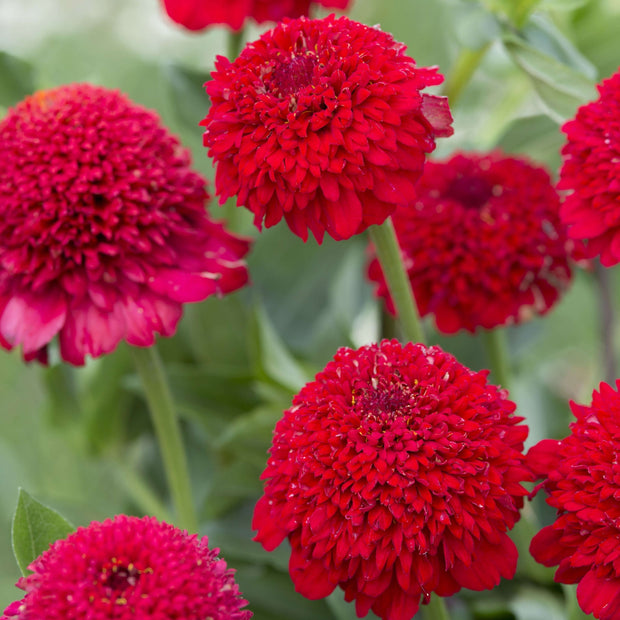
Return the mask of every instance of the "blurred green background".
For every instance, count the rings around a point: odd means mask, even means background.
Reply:
[[[212,215],[229,218],[234,229],[257,237],[248,261],[253,286],[228,298],[188,307],[177,336],[160,344],[184,421],[196,496],[207,533],[234,567],[257,620],[280,620],[353,617],[337,598],[311,603],[294,594],[286,574],[287,550],[268,555],[250,540],[249,515],[262,486],[258,477],[263,468],[273,425],[299,386],[325,364],[340,345],[356,346],[377,339],[386,322],[365,278],[366,238],[305,245],[282,225],[257,235],[244,211],[211,204]],[[557,124],[591,92],[592,84],[615,71],[620,63],[620,0],[542,0],[524,29],[510,22],[503,0],[355,0],[350,17],[393,33],[421,65],[438,65],[448,75],[462,50],[491,46],[454,111],[456,136],[439,142],[437,157],[459,149],[489,149],[497,146],[544,162],[555,175],[563,140]],[[20,485],[79,525],[120,512],[168,514],[165,487],[149,422],[125,347],[82,368],[24,366],[18,353],[0,353],[0,610],[21,594],[12,586],[19,576],[10,548],[10,522]],[[209,106],[202,87],[217,53],[226,53],[226,30],[218,28],[192,35],[171,24],[156,0],[0,0],[0,116],[30,91],[83,80],[122,90],[137,102],[158,111],[166,125],[193,151],[195,166],[210,178],[214,175],[201,143],[200,122]],[[529,444],[541,438],[566,435],[570,398],[589,403],[591,392],[603,378],[598,293],[592,273],[580,272],[562,302],[547,317],[507,331],[514,376],[510,393],[531,428]],[[525,578],[465,605],[455,602],[455,618],[561,618],[558,590],[547,590],[547,573],[537,583]],[[481,339],[471,336],[439,337],[427,322],[431,338],[472,368],[488,367]],[[244,35],[255,39],[260,30],[251,26]],[[618,270],[610,270],[617,291]],[[508,34],[521,42],[509,47]]]

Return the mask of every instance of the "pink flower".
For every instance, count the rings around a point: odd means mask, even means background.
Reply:
[[[620,536],[620,465],[620,407],[619,380],[615,389],[602,382],[598,392],[594,390],[591,407],[571,402],[571,408],[577,419],[571,425],[571,434],[561,441],[545,440],[533,447],[528,454],[528,460],[534,470],[544,478],[543,487],[548,494],[547,503],[558,511],[554,524],[542,529],[532,540],[530,550],[535,559],[546,566],[558,566],[554,580],[560,583],[577,584],[577,601],[584,612],[602,620],[617,620],[620,616],[620,573],[618,540]]]
[[[341,9],[346,9],[351,0],[163,0],[165,10],[172,20],[190,30],[201,30],[211,25],[218,24],[224,24],[235,30],[240,30],[243,26],[246,18],[252,17],[257,23],[272,21],[277,22],[287,18],[295,18],[308,15],[312,4],[316,4]]]
[[[0,345],[7,349],[21,345],[25,359],[47,360],[47,345],[58,334],[62,359],[80,366],[88,355],[95,357],[112,351],[122,339],[135,346],[151,346],[156,332],[168,337],[174,333],[185,302],[200,301],[211,295],[232,292],[247,283],[247,271],[242,258],[250,248],[248,240],[236,237],[205,215],[206,180],[190,168],[190,155],[162,125],[155,114],[134,104],[118,92],[85,84],[74,84],[36,93],[18,105],[0,123]]]
[[[420,90],[443,81],[435,68],[420,68],[405,53],[405,46],[396,42],[389,34],[342,17],[337,20],[333,15],[321,20],[301,19],[283,22],[244,49],[233,63],[219,56],[211,80],[205,85],[213,103],[204,122],[204,143],[217,166],[216,189],[222,203],[233,196],[253,213],[256,227],[275,225],[284,217],[294,233],[306,241],[309,229],[320,243],[326,230],[334,239],[347,239],[374,224],[381,224],[397,207],[410,202],[427,153],[435,149],[435,137],[451,135],[451,119],[446,98],[422,94]]]
[[[199,538],[153,518],[138,518],[121,515],[101,523],[95,522],[54,543],[28,567],[34,572],[19,580],[17,585],[26,592],[24,598],[10,605],[0,620],[248,620],[253,613],[242,609],[246,604],[225,561],[217,557],[219,549],[209,549],[207,537]]]
[[[476,590],[490,589],[516,572],[517,550],[506,533],[516,524],[526,491],[520,482],[533,479],[522,453],[527,432],[506,392],[486,383],[487,372],[473,372],[439,348],[387,340],[355,350],[340,348],[333,361],[295,396],[292,406],[277,424],[267,466],[262,476],[266,481],[264,494],[256,505],[253,522],[257,540],[270,552],[287,537],[291,547],[289,570],[297,591],[312,600],[327,596],[340,585],[347,601],[355,600],[357,614],[364,617],[370,609],[384,620],[410,620],[431,594],[450,596],[464,587]]]

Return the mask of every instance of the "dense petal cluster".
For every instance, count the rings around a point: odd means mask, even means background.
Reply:
[[[19,104],[0,123],[0,345],[8,349],[21,345],[25,359],[46,360],[48,343],[58,334],[62,358],[74,364],[84,364],[85,355],[97,356],[113,350],[121,340],[143,347],[154,343],[154,333],[171,336],[181,315],[183,303],[203,300],[210,295],[230,292],[247,283],[247,271],[242,258],[249,249],[248,240],[235,237],[207,217],[205,179],[191,169],[189,152],[161,125],[157,115],[134,104],[118,92],[86,84],[74,84],[36,93]]]
[[[523,158],[509,157],[499,152],[488,154],[457,154],[444,162],[428,162],[416,189],[416,200],[394,213],[393,220],[416,301],[421,315],[433,314],[439,332],[450,333],[463,329],[473,332],[479,327],[490,328],[523,320],[548,311],[570,284],[572,276],[570,262],[572,244],[559,217],[560,202],[547,171]],[[377,295],[386,299],[388,310],[395,311],[379,262],[375,258],[369,266],[368,277],[378,284]]]
[[[311,5],[318,4],[327,7],[346,9],[351,0],[163,0],[165,10],[172,20],[190,30],[201,30],[211,25],[218,24],[224,24],[235,30],[240,30],[243,26],[246,19],[251,17],[258,23],[271,21],[278,22],[286,18],[297,18],[303,16],[308,16]]]
[[[241,596],[233,577],[234,570],[227,569],[226,562],[218,557],[219,549],[209,549],[207,537],[199,538],[153,518],[138,518],[121,515],[101,523],[95,522],[54,543],[28,567],[34,572],[19,580],[17,586],[26,591],[24,598],[9,605],[1,620],[249,620],[253,613],[242,609],[247,603]]]
[[[568,192],[561,211],[562,218],[570,226],[569,235],[576,239],[587,240],[587,255],[591,258],[599,255],[603,265],[612,266],[620,261],[620,71],[598,85],[600,97],[595,101],[580,107],[574,119],[564,124],[562,129],[568,139],[562,150],[563,160],[558,188]]]
[[[445,98],[420,94],[421,89],[443,81],[435,68],[420,68],[405,53],[405,46],[395,42],[391,35],[343,17],[336,19],[333,15],[321,20],[298,19],[284,22],[247,46],[233,63],[219,56],[211,79],[205,87],[213,102],[205,121],[204,143],[217,166],[216,189],[222,203],[233,196],[253,213],[256,226],[273,226],[284,217],[293,232],[306,241],[309,229],[320,243],[326,230],[334,239],[345,239],[383,221],[399,206],[411,199],[427,153],[435,148],[435,136],[451,135],[451,118]]]
[[[298,592],[311,599],[325,597],[340,585],[348,601],[355,599],[358,616],[366,615],[370,609],[384,620],[411,620],[423,599],[427,603],[430,595],[449,596],[464,587],[476,590],[489,589],[514,575],[518,552],[506,533],[518,519],[525,491],[520,482],[531,479],[522,452],[527,429],[513,413],[515,406],[504,391],[486,383],[487,372],[472,372],[440,348],[387,340],[355,350],[344,348],[297,396],[276,427],[267,467],[262,476],[266,481],[264,496],[257,503],[253,520],[257,540],[270,551],[288,537],[291,546],[290,573]]]
[[[557,518],[553,524],[542,529],[531,542],[530,551],[537,561],[547,566],[558,566],[555,576],[556,581],[562,583],[577,583],[577,601],[584,612],[602,620],[617,620],[620,616],[620,494],[620,394],[608,385],[602,382],[598,392],[594,391],[591,407],[571,403],[571,408],[577,419],[571,425],[571,435],[561,441],[545,440],[533,447],[528,454],[529,461],[538,474],[545,477],[543,487],[548,494],[547,503],[557,509]]]

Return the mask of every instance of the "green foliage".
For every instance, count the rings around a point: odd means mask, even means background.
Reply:
[[[48,549],[51,543],[66,536],[75,529],[67,520],[54,510],[37,501],[24,490],[20,489],[12,526],[12,542],[14,554],[23,575],[28,574],[28,566],[42,553]]]

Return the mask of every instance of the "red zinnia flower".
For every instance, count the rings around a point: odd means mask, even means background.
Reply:
[[[546,502],[557,510],[557,518],[553,524],[542,529],[532,540],[530,550],[535,560],[547,566],[558,566],[554,580],[561,583],[577,583],[577,601],[584,612],[602,620],[617,620],[620,616],[620,549],[618,542],[620,535],[620,424],[620,394],[608,385],[602,382],[598,392],[593,392],[592,406],[582,406],[571,402],[571,408],[577,420],[571,424],[571,435],[561,441],[545,440],[533,447],[528,454],[529,463],[541,475],[546,477],[543,487],[549,495]],[[615,386],[620,387],[620,379]]]
[[[172,20],[190,30],[201,30],[213,24],[226,24],[234,30],[238,30],[242,28],[246,18],[251,17],[258,23],[270,21],[278,22],[286,18],[295,18],[308,15],[311,4],[317,3],[327,7],[346,9],[351,0],[163,0],[166,12]]]
[[[355,599],[358,617],[372,610],[384,620],[411,620],[423,598],[427,602],[431,593],[446,597],[465,587],[477,590],[493,588],[503,578],[514,576],[518,552],[506,533],[518,519],[525,491],[520,482],[532,479],[521,452],[528,429],[512,414],[515,408],[505,391],[486,383],[487,372],[472,372],[440,348],[386,340],[357,350],[341,348],[331,363],[293,399],[293,404],[276,426],[271,454],[262,477],[266,479],[265,493],[256,506],[253,522],[257,540],[270,551],[288,537],[291,546],[290,573],[298,592],[311,599],[325,597],[340,585],[348,601]]]
[[[421,89],[443,81],[435,68],[418,68],[406,54],[404,46],[382,31],[333,15],[322,20],[287,20],[245,48],[233,63],[219,56],[213,78],[205,87],[213,102],[205,121],[204,143],[217,166],[216,189],[222,203],[232,196],[254,213],[257,227],[274,225],[284,217],[294,233],[306,241],[309,228],[320,243],[326,230],[334,239],[345,239],[385,220],[398,206],[410,201],[427,153],[435,148],[434,136],[451,135],[451,119],[445,98],[419,94]]]
[[[0,344],[7,349],[21,344],[25,358],[45,360],[49,341],[58,333],[62,358],[74,364],[83,364],[85,355],[97,356],[112,351],[123,338],[134,346],[152,346],[155,332],[171,336],[182,313],[182,303],[200,301],[213,294],[233,291],[247,282],[247,271],[242,259],[250,247],[247,240],[235,237],[207,217],[205,179],[190,168],[190,155],[162,125],[155,114],[135,105],[118,92],[85,84],[74,84],[35,94],[16,106],[0,124]]]
[[[600,255],[601,264],[611,266],[620,261],[620,70],[597,87],[600,93],[599,99],[579,108],[576,118],[564,124],[562,128],[567,137],[567,142],[562,150],[564,162],[560,172],[559,189],[570,191],[562,207],[561,214],[566,223],[571,226],[569,232],[571,237],[588,241],[587,250],[590,258]]]
[[[0,620],[206,620],[249,620],[253,613],[242,609],[247,603],[241,596],[233,577],[234,570],[228,569],[225,561],[217,557],[219,549],[209,549],[207,537],[199,538],[153,518],[140,518],[121,515],[102,523],[94,522],[55,543],[29,566],[33,573],[19,580],[17,586],[26,591],[25,597],[9,606]]]
[[[559,216],[559,199],[545,170],[523,158],[513,158],[496,152],[488,155],[458,154],[443,162],[428,162],[416,189],[416,200],[395,212],[393,220],[416,301],[421,315],[433,314],[439,331],[449,334],[463,329],[473,332],[479,327],[490,328],[530,318],[533,313],[545,314],[570,284],[572,275],[569,260],[571,245]],[[377,295],[385,298],[390,312],[395,312],[379,263],[375,258],[369,266],[369,278],[378,283]]]

